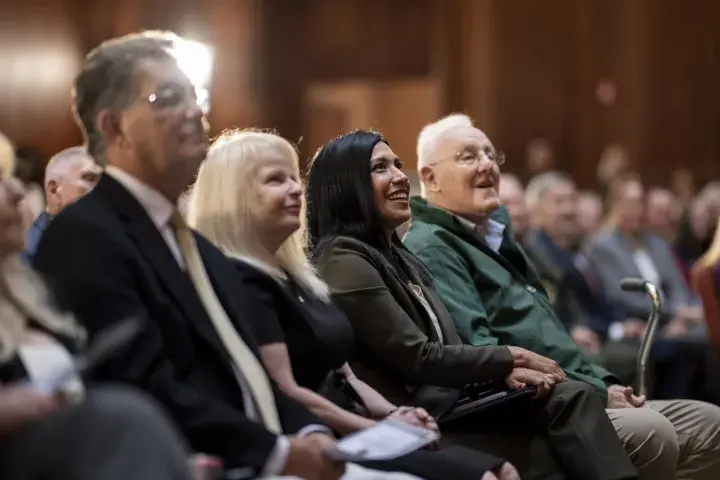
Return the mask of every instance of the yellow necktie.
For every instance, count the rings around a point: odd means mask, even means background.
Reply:
[[[267,375],[260,362],[237,332],[214,291],[200,255],[193,235],[180,214],[176,211],[171,220],[190,278],[222,342],[229,354],[236,370],[244,377],[264,426],[273,433],[280,434],[282,430],[273,392]]]

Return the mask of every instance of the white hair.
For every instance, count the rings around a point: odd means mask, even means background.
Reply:
[[[417,143],[417,168],[421,189],[421,197],[426,198],[426,189],[420,170],[427,165],[431,165],[438,142],[441,138],[449,132],[458,128],[462,128],[473,127],[473,123],[470,117],[464,114],[457,113],[448,115],[433,123],[426,125],[421,131],[418,136]]]
[[[255,181],[257,169],[270,159],[279,157],[288,159],[292,162],[295,172],[299,177],[299,163],[297,151],[286,139],[271,133],[253,130],[240,130],[223,133],[210,147],[206,159],[200,167],[196,181],[190,192],[187,205],[188,223],[209,239],[228,256],[244,261],[264,271],[282,284],[287,278],[286,271],[295,280],[322,300],[329,301],[329,288],[318,276],[312,267],[305,252],[303,238],[303,228],[298,229],[274,252],[267,252],[275,255],[279,269],[262,260],[264,247],[256,229],[252,227],[251,204],[255,198]],[[305,218],[305,205],[303,200],[301,218]]]
[[[92,161],[94,161],[84,146],[74,146],[65,149],[55,154],[48,162],[45,169],[45,186],[47,189],[48,182],[56,177],[60,176],[59,172],[68,160],[76,158],[80,156],[84,157]]]
[[[525,189],[525,198],[528,208],[532,209],[536,208],[538,204],[547,191],[559,185],[564,184],[574,184],[568,175],[558,171],[549,171],[537,175],[532,178]]]

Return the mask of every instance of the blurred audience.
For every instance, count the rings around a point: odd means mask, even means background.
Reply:
[[[612,182],[608,194],[608,214],[604,229],[586,245],[586,254],[593,270],[597,272],[602,290],[614,309],[615,316],[608,330],[608,337],[615,342],[633,340],[637,343],[644,333],[651,306],[649,297],[620,289],[621,280],[626,277],[641,278],[656,285],[661,291],[663,302],[660,327],[652,353],[659,381],[654,393],[659,398],[697,398],[720,403],[720,383],[717,379],[718,367],[716,357],[709,351],[706,327],[699,299],[691,290],[677,265],[670,244],[663,238],[650,232],[644,222],[645,199],[643,186],[637,174],[628,174]]]
[[[613,307],[606,300],[595,274],[590,268],[587,258],[579,249],[584,238],[578,222],[578,194],[571,177],[559,172],[547,172],[533,178],[527,186],[527,194],[537,198],[536,219],[537,229],[529,232],[523,237],[522,245],[541,279],[558,317],[568,329],[573,339],[585,352],[618,376],[624,384],[632,384],[635,376],[637,350],[634,346],[612,343],[606,344],[609,323],[614,317]]]
[[[78,146],[63,150],[51,158],[47,165],[44,177],[45,203],[46,207],[34,221],[27,234],[26,247],[22,253],[22,257],[29,265],[32,261],[38,244],[45,230],[55,216],[66,207],[90,191],[99,180],[102,170],[88,154],[84,147]]]
[[[509,213],[515,235],[519,238],[523,236],[529,227],[530,216],[528,210],[523,187],[518,177],[512,174],[505,173],[500,176],[499,196],[501,201],[506,207]]]
[[[679,219],[677,231],[673,243],[673,247],[677,262],[685,280],[689,285],[690,269],[709,247],[712,241],[713,228],[717,218],[712,218],[710,206],[705,198],[699,196],[692,200],[682,213]]]
[[[587,190],[578,192],[576,202],[576,207],[577,215],[576,221],[578,225],[580,237],[584,239],[596,233],[601,227],[604,215],[604,207],[602,198],[597,192]]]
[[[620,282],[624,277],[637,277],[653,283],[661,289],[665,307],[663,312],[665,335],[672,338],[691,337],[703,339],[705,334],[700,308],[677,266],[669,243],[664,239],[652,233],[645,227],[644,218],[645,203],[644,188],[638,176],[632,173],[614,180],[608,192],[608,213],[603,230],[586,245],[586,254],[594,270],[598,273],[602,288],[615,310],[615,316],[620,319],[647,318],[650,312],[650,303],[648,298],[621,289]],[[637,332],[628,326],[624,330],[618,324],[611,326],[610,336],[618,339]]]
[[[675,236],[680,213],[680,208],[677,199],[673,193],[668,189],[655,187],[649,189],[646,195],[645,217],[646,227],[650,233],[653,233],[667,241],[672,242]]]
[[[466,116],[453,115],[428,126],[421,133],[417,144],[422,145],[432,138],[431,147],[419,152],[418,164],[425,199],[412,199],[412,222],[404,242],[424,263],[434,275],[434,284],[464,342],[474,346],[511,345],[523,347],[556,360],[569,377],[591,385],[607,403],[607,412],[641,479],[714,478],[720,475],[720,408],[710,404],[691,400],[653,401],[634,395],[632,388],[622,385],[619,378],[584,355],[557,317],[535,270],[509,231],[508,215],[497,197],[499,158],[491,142]],[[631,207],[642,216],[642,197]],[[611,287],[619,289],[619,279]]]
[[[720,354],[720,223],[718,223],[711,245],[703,255],[695,264],[692,269],[691,277],[693,286],[700,295],[702,300],[705,318],[708,329],[709,337],[714,353]]]

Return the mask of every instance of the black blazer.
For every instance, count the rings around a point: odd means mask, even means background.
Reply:
[[[149,392],[165,406],[196,451],[221,456],[229,468],[242,467],[262,468],[276,443],[276,436],[259,424],[245,418],[242,395],[226,352],[186,272],[181,269],[161,235],[144,209],[130,193],[110,176],[104,175],[94,190],[57,216],[42,236],[33,265],[46,276],[56,294],[59,306],[74,312],[91,336],[108,324],[132,316],[143,322],[144,330],[122,355],[110,361],[96,373],[95,379],[128,382]],[[230,261],[205,238],[195,233],[199,250],[217,295],[240,334],[258,356],[258,346],[252,335],[251,323],[264,321],[257,315],[253,297],[244,294],[242,282]],[[284,433],[291,434],[310,424],[323,424],[300,404],[285,397],[273,383]]]

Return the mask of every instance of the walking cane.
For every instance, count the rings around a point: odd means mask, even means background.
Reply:
[[[642,279],[636,278],[626,278],[621,281],[621,287],[624,291],[633,292],[644,292],[649,296],[652,303],[652,307],[647,326],[641,344],[637,359],[637,369],[639,377],[639,387],[638,396],[648,395],[647,387],[648,383],[647,376],[647,366],[649,357],[660,316],[661,310],[661,299],[659,291],[655,285]]]

